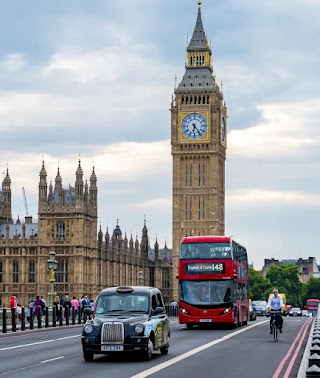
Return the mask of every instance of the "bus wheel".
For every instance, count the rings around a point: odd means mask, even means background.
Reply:
[[[193,324],[189,323],[187,323],[186,326],[187,329],[189,330],[193,329]]]

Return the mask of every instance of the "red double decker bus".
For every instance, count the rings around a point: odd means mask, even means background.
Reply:
[[[185,324],[189,330],[196,324],[207,323],[227,323],[236,325],[247,324],[249,317],[248,282],[248,261],[246,248],[242,246],[230,237],[222,236],[196,236],[182,238],[180,248],[179,271],[178,275],[179,281],[179,323]]]
[[[312,314],[312,316],[316,316],[317,315],[318,307],[320,303],[320,300],[318,299],[308,299],[306,302],[305,308],[308,312]]]

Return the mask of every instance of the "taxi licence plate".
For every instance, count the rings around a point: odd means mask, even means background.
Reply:
[[[212,322],[212,319],[200,319],[200,322],[206,322],[204,323],[211,322]]]
[[[121,345],[117,346],[119,345],[105,345],[101,346],[101,351],[123,351],[123,346]]]

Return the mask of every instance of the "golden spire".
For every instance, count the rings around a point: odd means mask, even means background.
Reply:
[[[198,0],[198,8],[201,8],[201,0]]]

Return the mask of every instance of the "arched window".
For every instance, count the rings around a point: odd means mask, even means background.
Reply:
[[[34,283],[35,281],[35,263],[34,261],[30,261],[29,266],[29,283]]]
[[[66,283],[68,282],[68,260],[66,259],[59,259],[58,262],[57,270],[55,276],[56,276],[56,280],[57,282]]]
[[[56,238],[59,239],[64,238],[65,236],[65,223],[62,221],[58,221],[56,225]]]
[[[13,283],[18,283],[19,281],[19,263],[18,261],[14,261],[13,264]]]

